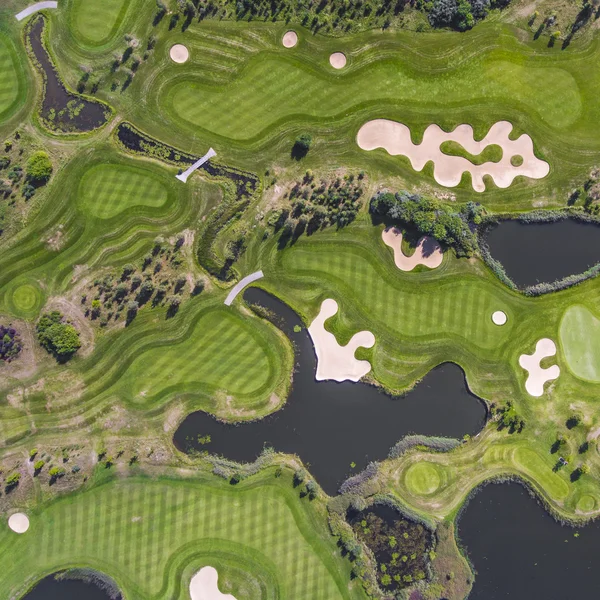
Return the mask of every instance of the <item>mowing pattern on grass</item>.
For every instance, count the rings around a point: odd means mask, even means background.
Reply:
[[[560,341],[568,366],[572,373],[581,379],[596,383],[600,382],[600,321],[586,306],[571,306],[565,313],[560,324]]]
[[[110,218],[129,208],[136,206],[159,207],[163,206],[167,200],[168,191],[153,171],[147,169],[126,167],[122,165],[102,165],[91,168],[83,177],[80,185],[79,196],[81,205],[84,210],[94,216],[103,219]]]
[[[37,315],[43,303],[44,295],[38,285],[32,282],[22,282],[15,287],[10,296],[9,304],[12,312],[16,315],[22,317],[32,317]]]
[[[87,0],[72,0],[70,8],[71,13],[72,32],[79,39],[88,45],[100,45],[106,42],[111,38],[123,19],[129,4],[129,0],[102,0],[98,2]]]
[[[418,495],[428,495],[437,491],[441,483],[440,471],[437,466],[432,463],[426,461],[414,464],[406,471],[405,478],[405,485],[414,493]]]
[[[132,394],[137,401],[143,402],[146,396],[160,397],[170,390],[182,391],[193,391],[207,387],[211,390],[227,390],[230,394],[251,397],[267,390],[278,370],[277,366],[272,364],[266,348],[270,340],[262,338],[255,328],[237,313],[219,308],[208,313],[199,320],[187,339],[183,342],[165,347],[154,348],[140,355],[134,362],[124,377],[124,381],[130,382]]]
[[[0,117],[10,110],[18,97],[20,84],[9,43],[0,31]]]
[[[22,588],[26,573],[49,573],[67,565],[88,566],[100,570],[114,578],[127,598],[159,599],[188,597],[189,579],[183,582],[182,571],[199,555],[206,554],[215,556],[217,568],[220,554],[236,554],[240,567],[250,562],[274,578],[282,597],[297,600],[342,600],[354,597],[340,581],[341,559],[335,557],[333,540],[325,542],[298,499],[288,478],[289,491],[281,486],[240,484],[237,489],[210,479],[202,482],[134,478],[107,484],[55,502],[39,510],[32,519],[31,529],[26,536],[3,535],[0,540],[1,598],[15,597]],[[318,525],[325,530],[325,524],[320,516]],[[36,556],[35,567],[31,565],[31,556]]]

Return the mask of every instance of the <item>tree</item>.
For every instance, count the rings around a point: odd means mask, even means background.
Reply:
[[[36,329],[38,340],[43,347],[50,353],[54,354],[58,361],[68,360],[81,346],[79,336],[79,332],[70,324],[64,321],[63,315],[57,311],[43,314],[36,325]]]
[[[296,139],[292,149],[292,157],[298,160],[304,157],[308,152],[312,144],[312,136],[307,133],[303,133]]]
[[[45,184],[50,178],[53,169],[52,164],[47,153],[39,151],[33,154],[29,159],[27,165],[27,179],[34,184],[41,185]]]

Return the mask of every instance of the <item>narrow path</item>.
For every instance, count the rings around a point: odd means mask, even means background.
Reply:
[[[246,286],[255,281],[264,277],[262,270],[260,270],[245,277],[239,282],[233,288],[228,295],[224,303],[226,306],[230,306],[233,302],[237,296]]]
[[[177,179],[185,183],[190,175],[196,170],[203,164],[211,158],[217,155],[213,148],[210,148],[208,152],[185,171],[183,173],[176,175]]]
[[[57,1],[42,1],[44,2],[39,2],[32,5],[15,15],[17,20],[21,21],[32,14],[41,10],[46,9],[55,9],[59,6]]]

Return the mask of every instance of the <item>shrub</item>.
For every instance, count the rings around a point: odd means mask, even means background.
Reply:
[[[65,322],[62,314],[57,311],[43,314],[38,322],[36,328],[37,336],[40,343],[48,352],[54,354],[58,360],[68,359],[82,346],[79,337],[79,332],[70,324]]]
[[[303,133],[296,139],[292,149],[292,157],[298,159],[303,158],[308,152],[312,144],[312,135],[305,133]]]
[[[6,486],[7,488],[11,488],[16,487],[19,483],[21,476],[20,472],[17,471],[10,474],[6,479]]]
[[[37,474],[38,473],[41,471],[45,464],[45,461],[43,460],[39,460],[34,463],[34,470]]]
[[[0,360],[10,362],[18,356],[22,348],[21,339],[17,331],[12,327],[7,327],[0,325]]]
[[[48,155],[42,151],[37,151],[29,159],[27,165],[27,177],[29,181],[38,184],[43,184],[48,181],[52,173],[53,167]]]

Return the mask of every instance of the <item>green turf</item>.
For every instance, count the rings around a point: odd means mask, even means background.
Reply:
[[[95,217],[105,219],[110,218],[131,207],[137,206],[160,207],[164,205],[167,199],[167,190],[151,171],[112,165],[99,165],[89,170],[81,180],[79,195],[82,209]]]
[[[21,83],[19,79],[9,41],[0,30],[0,117],[5,116],[12,108],[19,96],[19,88]]]
[[[580,305],[568,308],[562,319],[560,327],[560,340],[563,352],[570,370],[581,379],[593,382],[600,382],[600,319],[585,306]]]
[[[33,317],[37,315],[44,301],[44,295],[38,284],[32,281],[22,280],[16,282],[10,294],[9,304],[12,312],[16,315],[22,317]]]
[[[577,504],[577,509],[583,512],[591,512],[597,507],[597,503],[596,499],[592,496],[588,495],[583,495],[579,500]]]
[[[76,37],[91,45],[101,45],[111,38],[123,19],[129,4],[128,0],[72,0],[70,7],[70,16],[73,32]]]
[[[553,471],[551,462],[542,458],[539,454],[534,451],[527,448],[518,448],[515,453],[515,462],[527,473],[542,485],[545,490],[552,496],[560,500],[564,500],[569,493],[569,485],[555,473]]]
[[[413,465],[405,472],[405,484],[414,494],[423,495],[428,495],[437,491],[440,486],[441,482],[439,467],[429,462],[421,462]]]
[[[473,155],[467,152],[461,144],[450,140],[442,143],[440,146],[440,151],[451,156],[459,156],[465,158],[475,165],[481,165],[487,162],[499,163],[503,156],[503,150],[498,144],[490,144],[478,155]]]
[[[214,477],[202,480],[151,479],[135,477],[106,484],[29,511],[31,527],[24,536],[13,534],[4,523],[0,539],[1,597],[6,598],[19,595],[26,580],[30,586],[35,578],[67,566],[87,566],[103,571],[116,580],[128,600],[189,599],[188,585],[193,571],[203,564],[233,564],[238,571],[248,570],[267,584],[270,598],[293,598],[297,600],[349,600],[358,596],[349,591],[345,581],[347,568],[335,550],[332,538],[327,539],[324,518],[311,513],[301,503],[288,475],[276,485],[271,475],[233,487]]]

